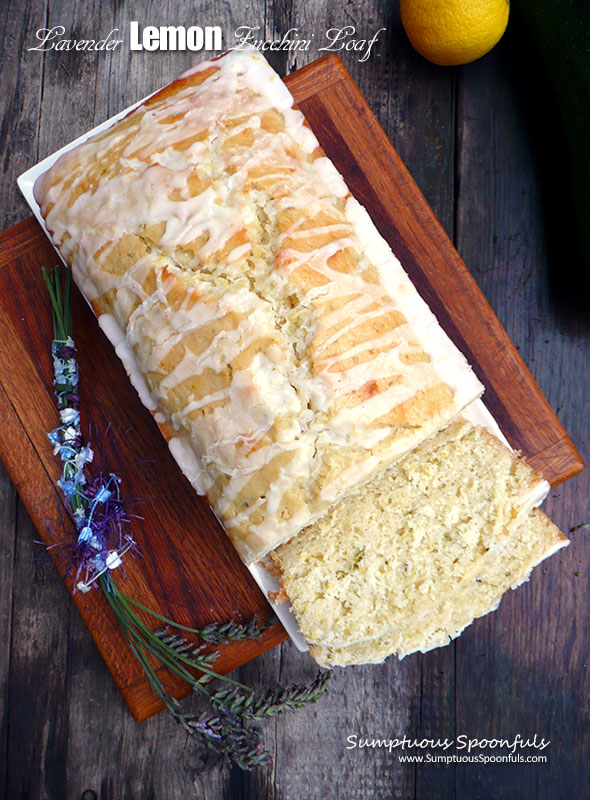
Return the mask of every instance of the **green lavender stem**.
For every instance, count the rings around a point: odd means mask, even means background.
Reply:
[[[70,336],[72,336],[73,328],[71,294],[71,271],[66,269],[65,295],[62,301],[62,296],[60,272],[60,268],[56,267],[50,271],[46,268],[42,266],[42,275],[48,289],[51,301],[54,332],[54,339],[64,341]]]

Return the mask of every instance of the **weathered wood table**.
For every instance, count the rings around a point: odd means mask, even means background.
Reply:
[[[444,649],[379,666],[336,671],[329,695],[314,707],[264,724],[264,740],[273,755],[272,766],[250,774],[219,767],[204,772],[181,731],[164,713],[139,726],[133,721],[53,566],[45,561],[35,531],[8,478],[2,472],[0,506],[0,634],[6,646],[1,649],[0,797],[9,800],[176,800],[182,798],[318,798],[526,799],[587,798],[590,775],[588,648],[590,644],[588,540],[583,529],[572,535],[572,545],[537,570],[529,583],[505,597],[498,612],[476,622],[458,641]],[[110,53],[30,52],[38,28],[63,25],[71,38],[100,38],[116,27],[127,37],[130,18],[146,24],[219,24],[228,43],[239,25],[261,26],[261,38],[278,38],[290,28],[312,43],[308,51],[274,53],[270,60],[283,75],[317,57],[327,29],[353,25],[360,40],[385,27],[364,64],[351,51],[342,58],[583,456],[589,453],[590,342],[586,292],[572,249],[558,127],[547,112],[534,111],[539,98],[549,108],[538,69],[520,60],[521,36],[514,19],[500,47],[481,61],[462,69],[435,68],[413,52],[400,29],[398,3],[356,0],[338,6],[324,1],[183,4],[177,0],[166,3],[96,2],[31,2],[0,5],[2,44],[0,63],[4,179],[0,187],[3,230],[29,214],[15,184],[16,176],[44,156],[189,67],[196,57],[190,53],[129,53],[128,43]],[[550,739],[546,763],[400,763],[396,751],[347,749],[348,735],[373,738],[533,737]],[[244,682],[302,681],[316,673],[312,660],[285,643],[238,670]],[[544,508],[565,532],[590,521],[590,477],[585,473],[554,489]]]

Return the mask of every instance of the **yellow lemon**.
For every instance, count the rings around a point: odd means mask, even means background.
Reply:
[[[401,0],[401,20],[411,43],[420,54],[436,64],[446,66],[468,63],[482,56],[494,47],[504,33],[508,20],[510,4],[508,0]]]

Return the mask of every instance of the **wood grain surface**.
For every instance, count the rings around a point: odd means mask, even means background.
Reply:
[[[590,542],[582,529],[572,535],[572,545],[538,569],[529,583],[507,596],[496,613],[478,621],[448,648],[373,667],[335,671],[330,694],[311,709],[265,723],[263,737],[274,758],[270,767],[247,775],[220,765],[206,771],[173,722],[163,713],[138,726],[133,720],[54,567],[44,559],[36,531],[5,472],[0,483],[0,635],[7,646],[0,650],[0,798],[151,800],[266,798],[273,800],[373,798],[556,800],[586,797],[590,778],[590,680],[587,667]],[[551,263],[545,243],[552,216],[545,201],[565,197],[547,177],[535,145],[541,133],[526,105],[533,96],[542,108],[546,100],[515,66],[522,42],[510,32],[488,57],[463,69],[440,69],[425,62],[408,45],[400,25],[398,4],[367,0],[333,4],[326,0],[237,3],[199,3],[191,12],[178,0],[162,4],[149,0],[141,6],[145,24],[220,24],[227,42],[238,25],[259,25],[268,39],[295,27],[315,42],[308,52],[271,54],[273,65],[284,75],[321,55],[317,45],[330,27],[355,24],[360,38],[387,27],[368,62],[359,63],[354,53],[342,53],[347,67],[534,377],[583,456],[590,452],[588,413],[590,333],[586,319],[559,305],[546,277],[550,267],[567,278],[568,262]],[[62,24],[74,35],[88,37],[126,26],[138,13],[134,2],[35,1],[0,5],[3,182],[0,186],[3,230],[29,215],[14,183],[17,175],[55,149],[182,72],[195,60],[192,53],[130,53],[126,46],[110,54],[28,53],[38,27]],[[347,750],[346,736],[353,733],[378,737],[512,736],[537,734],[551,739],[547,764],[403,764],[385,749]],[[236,670],[235,678],[255,685],[311,678],[316,669],[286,641]],[[590,479],[586,472],[554,489],[545,508],[565,532],[590,520]],[[542,122],[551,135],[551,115]],[[9,399],[0,393],[1,410]],[[24,447],[14,458],[27,458]]]

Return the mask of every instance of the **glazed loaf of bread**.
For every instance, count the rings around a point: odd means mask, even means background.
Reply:
[[[294,535],[346,496],[445,426],[483,390],[464,359],[439,326],[382,237],[323,152],[283,83],[258,52],[237,50],[201,65],[153,96],[109,129],[67,152],[36,182],[35,195],[52,237],[124,363],[145,405],[152,411],[179,465],[200,495],[204,493],[245,562],[251,563]]]

